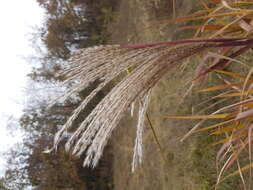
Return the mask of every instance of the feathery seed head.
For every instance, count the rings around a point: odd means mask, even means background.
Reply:
[[[113,131],[117,126],[124,114],[134,102],[139,102],[139,118],[137,126],[137,130],[132,167],[133,171],[141,161],[142,159],[142,136],[144,129],[144,120],[148,105],[151,88],[174,66],[183,59],[201,51],[211,45],[206,43],[195,44],[177,45],[173,47],[166,45],[162,45],[139,48],[123,48],[118,45],[114,45],[98,46],[80,50],[76,55],[71,58],[67,67],[62,73],[68,77],[65,83],[74,83],[73,87],[60,99],[65,100],[70,95],[86,88],[94,81],[99,80],[99,85],[86,97],[66,123],[56,135],[54,144],[55,149],[63,136],[64,132],[69,130],[75,120],[93,97],[111,81],[119,76],[123,76],[106,96],[100,102],[88,116],[80,125],[70,138],[66,144],[66,149],[75,155],[79,156],[85,154],[84,166],[90,166],[95,167],[99,160],[106,144]],[[129,74],[125,74],[128,67],[132,70]]]

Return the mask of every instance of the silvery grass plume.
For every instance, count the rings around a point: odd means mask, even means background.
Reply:
[[[95,81],[100,81],[99,85],[86,97],[66,123],[56,135],[54,145],[55,150],[65,133],[69,131],[73,123],[92,98],[110,82],[117,77],[121,79],[100,102],[80,125],[67,142],[65,146],[67,151],[71,151],[73,155],[80,156],[85,154],[84,166],[96,167],[109,138],[126,111],[135,103],[139,103],[139,114],[132,166],[133,171],[138,164],[142,162],[142,137],[144,129],[144,120],[148,105],[151,88],[154,87],[161,78],[176,65],[180,63],[183,59],[198,53],[207,48],[217,46],[217,42],[224,44],[231,41],[227,40],[208,40],[204,41],[198,40],[187,40],[189,41],[159,43],[130,46],[111,45],[99,46],[80,50],[69,62],[68,67],[61,73],[67,77],[65,83],[73,83],[72,87],[61,100],[62,101],[69,97],[71,94],[79,92],[87,87]],[[128,67],[132,70],[129,74],[125,74]]]

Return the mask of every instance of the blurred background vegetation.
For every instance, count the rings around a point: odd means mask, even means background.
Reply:
[[[91,87],[82,92],[71,100],[53,106],[48,110],[46,110],[47,100],[42,100],[36,101],[35,97],[29,101],[19,122],[20,127],[26,133],[22,143],[15,146],[6,154],[8,161],[8,168],[4,176],[0,181],[0,189],[5,190],[20,190],[32,188],[38,190],[102,190],[108,190],[113,189],[112,174],[112,153],[110,145],[106,148],[106,152],[98,167],[94,169],[86,168],[82,168],[82,158],[75,158],[71,156],[64,151],[64,140],[57,153],[48,154],[44,151],[52,147],[54,135],[65,122],[68,117],[78,104],[81,99],[92,89],[92,84]],[[61,69],[64,61],[70,57],[71,53],[78,49],[105,43],[110,35],[106,28],[113,18],[114,11],[118,4],[118,0],[108,0],[104,1],[98,0],[36,0],[39,5],[45,9],[46,17],[42,28],[35,29],[33,40],[35,49],[37,50],[38,56],[29,58],[31,62],[36,62],[36,66],[28,76],[33,82],[33,86],[40,86],[46,95],[48,89],[64,80],[54,74]],[[101,92],[81,115],[83,116],[77,119],[76,124],[80,123],[103,96],[103,92]],[[33,90],[31,97],[36,95]],[[35,91],[39,87],[34,87]]]

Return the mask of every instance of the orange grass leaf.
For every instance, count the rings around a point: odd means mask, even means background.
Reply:
[[[252,117],[253,115],[253,109],[248,110],[243,112],[241,112],[236,116],[235,120],[240,120],[245,119],[249,117]]]
[[[243,128],[243,125],[233,125],[231,126],[219,129],[211,133],[211,135],[218,135],[233,131],[234,130],[240,129]]]
[[[228,175],[224,178],[221,180],[220,179],[220,183],[228,179],[229,178],[237,175],[240,174],[240,171],[244,172],[244,171],[248,170],[253,167],[253,163],[249,163],[251,164],[248,164],[240,169],[241,170],[237,170]]]
[[[236,122],[234,119],[230,119],[232,120],[229,120],[215,124],[207,127],[196,130],[195,132],[199,132],[208,130],[216,128],[224,125]]]
[[[240,92],[236,93],[238,92],[233,93],[223,94],[218,97],[239,97],[251,94],[253,94],[253,90],[249,90],[251,91],[244,92]]]
[[[244,79],[248,76],[240,74],[232,72],[225,71],[221,70],[215,70],[217,69],[213,70],[215,72],[229,76],[236,78],[242,78]]]
[[[222,144],[228,142],[232,140],[235,140],[241,137],[243,137],[247,135],[249,133],[247,131],[243,131],[239,133],[238,134],[232,135],[219,141],[215,143],[213,143],[213,145]]]
[[[178,119],[222,119],[226,118],[231,114],[217,114],[215,115],[200,115],[184,116],[165,116],[165,118]]]
[[[236,83],[221,85],[212,87],[200,90],[196,91],[199,92],[207,92],[219,90],[226,88],[237,86],[239,86],[243,85],[243,82],[239,82],[241,83]]]

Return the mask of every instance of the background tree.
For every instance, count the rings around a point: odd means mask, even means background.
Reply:
[[[111,145],[107,146],[106,153],[100,163],[99,167],[93,170],[82,167],[82,158],[73,157],[66,153],[63,144],[68,138],[68,136],[61,142],[57,153],[46,154],[52,145],[55,132],[59,130],[66,120],[77,106],[97,85],[97,81],[91,84],[89,88],[80,92],[77,96],[74,96],[64,102],[60,102],[48,108],[47,104],[49,100],[59,96],[68,86],[60,86],[58,83],[64,79],[56,74],[65,63],[65,62],[76,49],[92,46],[97,44],[105,43],[108,35],[106,28],[107,23],[112,20],[112,12],[116,6],[116,0],[103,1],[97,0],[72,0],[68,1],[62,0],[36,0],[46,10],[46,18],[44,22],[43,28],[37,29],[32,40],[33,44],[38,55],[35,57],[30,57],[28,61],[36,64],[29,75],[29,85],[26,91],[27,96],[26,107],[23,111],[23,115],[19,119],[19,128],[24,131],[25,137],[22,143],[13,147],[6,155],[8,159],[8,167],[5,174],[5,177],[1,179],[0,184],[7,190],[19,190],[29,188],[36,190],[70,190],[95,190],[99,189],[110,190],[113,188],[112,183],[112,169],[111,171],[112,160]],[[104,91],[100,91],[87,107],[75,121],[73,127],[70,131],[75,129],[78,125],[104,96]]]

